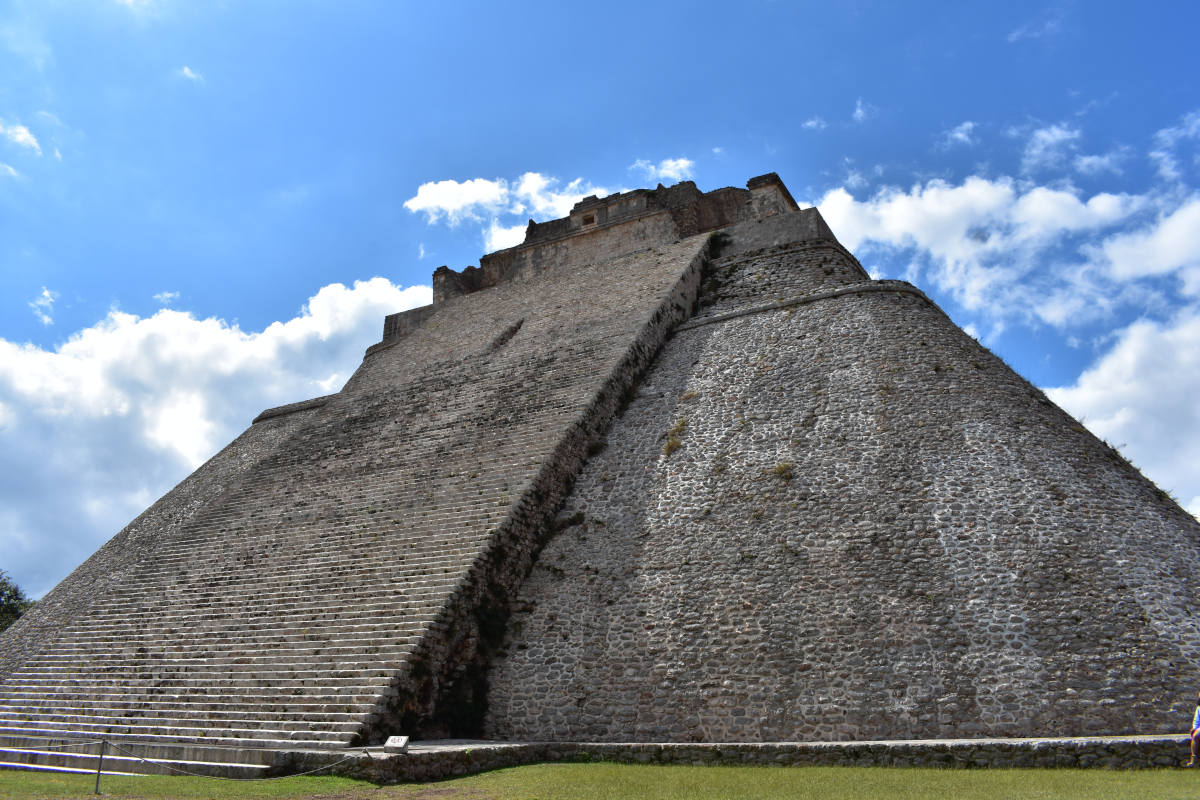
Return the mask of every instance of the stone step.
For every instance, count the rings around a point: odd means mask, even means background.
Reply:
[[[267,732],[255,731],[258,735],[248,736],[226,735],[231,732],[204,731],[199,735],[177,731],[158,734],[143,732],[108,731],[90,730],[84,725],[78,729],[18,728],[11,727],[0,727],[0,737],[39,738],[96,739],[103,738],[122,747],[131,742],[139,744],[160,744],[165,746],[184,745],[196,745],[212,747],[256,749],[291,749],[302,748],[325,749],[347,746],[350,737],[340,734],[327,735],[317,731],[310,739],[303,735],[309,732],[293,731],[277,732],[285,735],[272,738]]]
[[[428,603],[440,601],[459,579],[459,571],[423,577],[419,583],[403,593],[396,593],[396,582],[384,582],[355,588],[355,592],[335,591],[338,587],[330,587],[324,594],[312,586],[281,591],[263,587],[259,592],[247,589],[244,593],[218,594],[181,598],[177,606],[170,598],[160,597],[158,604],[110,601],[88,610],[90,617],[100,626],[112,622],[124,623],[130,620],[154,621],[206,619],[206,613],[222,619],[238,616],[248,619],[262,618],[262,610],[277,605],[280,614],[294,617],[308,612],[315,616],[332,608],[351,607],[364,616],[369,613],[403,613],[408,610],[419,610]],[[337,598],[335,607],[331,598]]]
[[[93,737],[98,738],[127,737],[131,738],[229,746],[278,747],[294,747],[311,745],[343,746],[349,742],[357,729],[346,731],[331,731],[309,728],[256,728],[234,727],[221,728],[201,726],[164,726],[128,724],[94,725],[84,722],[67,725],[0,725],[0,735]]]
[[[211,692],[205,687],[197,687],[184,694],[174,694],[162,691],[142,692],[96,692],[78,700],[82,702],[95,702],[100,704],[125,703],[145,703],[150,704],[180,702],[219,703],[268,705],[273,704],[301,707],[307,704],[311,705],[332,704],[373,705],[380,695],[376,692],[368,692],[337,694],[310,694],[296,695],[280,693],[265,694],[255,688],[241,688],[229,687],[219,692]],[[13,708],[33,708],[44,702],[58,704],[63,696],[46,695],[41,689],[31,691],[27,690],[6,691],[2,696],[4,703],[0,707]]]
[[[323,712],[283,710],[268,711],[249,706],[228,710],[178,708],[164,709],[156,707],[116,709],[84,709],[68,706],[60,708],[42,709],[0,710],[0,724],[16,725],[24,722],[37,723],[56,721],[88,720],[96,724],[108,724],[109,720],[145,721],[153,719],[165,725],[186,721],[237,721],[286,724],[299,723],[319,723],[323,725],[347,723],[361,724],[371,712],[327,711]]]
[[[88,674],[144,673],[157,675],[192,674],[213,672],[232,675],[294,674],[300,676],[330,675],[334,676],[389,675],[404,662],[403,658],[386,655],[356,657],[352,654],[340,654],[339,658],[293,662],[286,659],[251,663],[234,663],[232,659],[223,659],[219,657],[149,661],[145,659],[123,661],[116,659],[87,663],[56,662],[42,665],[32,665],[16,670],[9,679],[51,675],[59,677]]]
[[[231,634],[251,634],[263,631],[285,637],[300,635],[307,631],[318,631],[323,635],[350,635],[356,632],[405,631],[416,625],[424,624],[437,616],[427,602],[419,605],[414,603],[411,608],[402,606],[391,610],[404,612],[403,623],[394,618],[381,623],[378,611],[349,609],[343,612],[322,611],[319,615],[282,617],[274,621],[259,619],[234,619],[227,615],[203,615],[198,613],[177,629],[161,626],[164,635],[198,634],[227,631]],[[96,626],[81,629],[79,635],[83,640],[106,639],[127,629],[127,625],[118,625],[114,622],[107,625],[97,622]],[[145,620],[145,615],[129,618]]]
[[[0,715],[34,715],[44,710],[54,713],[81,715],[107,712],[112,714],[151,711],[166,713],[175,711],[228,712],[253,709],[256,713],[326,714],[367,715],[374,709],[374,702],[306,703],[289,702],[279,699],[247,701],[217,700],[185,700],[167,701],[160,698],[156,700],[122,700],[102,701],[89,698],[77,698],[42,696],[33,701],[17,701],[10,703],[0,703]]]
[[[82,659],[94,658],[131,663],[189,661],[197,658],[222,659],[226,663],[271,663],[284,660],[329,662],[356,661],[367,659],[393,661],[405,657],[420,642],[420,637],[410,636],[398,643],[366,640],[356,647],[317,642],[260,643],[253,640],[214,642],[210,640],[173,642],[168,648],[149,642],[135,650],[103,646],[102,642],[88,648],[80,647],[42,654],[29,660],[27,664],[40,666],[71,665]]]
[[[0,727],[27,727],[76,728],[81,725],[103,728],[130,726],[169,728],[197,727],[206,729],[287,730],[300,729],[347,733],[356,732],[366,720],[367,714],[298,714],[246,711],[242,713],[216,712],[175,712],[174,716],[164,714],[135,712],[115,715],[49,713],[0,713]]]
[[[442,590],[416,601],[381,604],[384,608],[351,606],[341,615],[331,615],[327,606],[304,609],[281,615],[273,628],[266,616],[241,612],[236,609],[197,609],[192,617],[176,612],[153,617],[135,612],[109,612],[102,617],[98,615],[94,627],[79,626],[81,634],[87,633],[91,638],[104,638],[128,629],[132,626],[152,627],[169,635],[233,634],[267,632],[283,637],[309,634],[334,635],[342,627],[357,630],[367,625],[398,632],[407,632],[433,619],[447,593]]]
[[[79,648],[59,653],[42,654],[25,662],[27,667],[76,667],[81,657],[104,656],[109,663],[122,659],[118,663],[162,666],[185,665],[199,659],[218,664],[327,663],[335,659],[340,663],[396,662],[408,655],[419,641],[421,637],[409,636],[400,644],[365,643],[358,647],[332,645],[325,643],[299,644],[287,647],[272,644],[266,647],[244,648],[240,642],[234,653],[207,640],[197,643],[190,649],[186,643],[174,644],[168,649],[159,649],[151,645],[133,659],[134,654],[127,650],[116,652],[99,647],[87,649]],[[261,654],[254,650],[265,650]]]
[[[16,751],[0,748],[0,769],[4,769],[96,775],[97,768],[87,764],[96,764],[96,757],[91,757],[90,761],[85,757],[79,762],[70,762],[70,756],[47,754],[43,757],[36,753],[28,755],[29,751]],[[140,774],[152,774],[104,768],[100,771],[100,775],[119,776],[136,776]],[[106,756],[105,763],[117,763],[120,768],[130,766],[120,762],[109,762]]]
[[[128,737],[115,738],[109,744],[119,746],[125,755],[144,757],[148,759],[177,758],[215,763],[242,763],[262,765],[270,765],[277,760],[277,752],[257,747],[243,749],[178,743],[166,741],[140,740]],[[35,736],[0,736],[0,748],[27,749],[95,754],[100,751],[101,738],[70,738]],[[116,752],[110,746],[106,752]]]
[[[213,581],[217,585],[235,582],[244,572],[255,572],[268,576],[274,575],[292,582],[310,580],[348,579],[357,576],[370,576],[383,575],[394,577],[408,573],[417,573],[445,566],[454,566],[474,558],[478,550],[478,545],[473,547],[420,555],[411,554],[404,551],[384,554],[377,563],[366,565],[343,556],[320,559],[297,560],[293,557],[277,561],[260,556],[253,567],[242,567],[232,574],[219,568],[229,569],[231,565],[221,560],[218,553],[209,554],[211,563],[207,568],[198,568],[196,559],[207,554],[192,552],[189,561],[175,565],[156,562],[154,568],[139,572],[138,576],[143,582],[150,583],[160,579],[175,584],[184,580],[191,584],[203,580]],[[362,550],[372,545],[358,545],[351,542],[338,545],[349,550]],[[121,594],[128,592],[130,588],[124,587]]]
[[[136,691],[143,689],[167,689],[218,688],[224,691],[229,687],[260,690],[266,687],[284,694],[293,693],[299,697],[309,691],[342,688],[361,692],[369,688],[377,688],[382,693],[386,691],[393,676],[358,676],[338,677],[318,676],[302,678],[290,677],[286,679],[268,674],[260,677],[231,677],[221,674],[196,676],[117,676],[110,678],[87,676],[55,681],[15,681],[3,687],[2,695],[7,695],[9,686],[15,691],[51,691],[61,695],[73,693],[89,693],[106,688]]]
[[[167,608],[175,601],[217,603],[226,602],[235,607],[233,599],[259,592],[281,599],[298,598],[321,599],[315,592],[324,591],[337,597],[350,596],[394,602],[403,602],[427,592],[445,582],[443,575],[470,567],[471,559],[444,562],[435,567],[402,571],[391,569],[333,577],[327,572],[313,576],[284,580],[264,571],[239,573],[222,582],[195,580],[177,576],[166,579],[167,585],[134,577],[119,591],[99,602],[96,607],[119,606],[134,606],[139,613],[152,614]]]
[[[83,747],[53,748],[47,751],[32,745],[21,747],[0,743],[0,764],[12,769],[27,769],[60,772],[84,772],[95,776],[97,767],[102,765],[101,775],[200,775],[214,777],[258,778],[267,776],[272,766],[272,753],[259,751],[214,747],[197,747],[185,745],[138,747],[131,742],[104,747],[104,757],[100,759],[100,741]],[[240,756],[251,760],[234,760]]]

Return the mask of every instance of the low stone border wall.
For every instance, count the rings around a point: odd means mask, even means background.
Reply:
[[[353,751],[301,751],[288,753],[276,769],[285,773],[306,772],[343,760],[332,772],[381,784],[445,779],[494,769],[534,763],[587,761],[654,764],[812,766],[871,766],[967,768],[1003,767],[1044,768],[1064,767],[1120,769],[1183,767],[1189,756],[1187,735],[1034,739],[984,739],[797,743],[500,743],[492,742],[414,743],[407,754],[384,754],[380,748],[363,749],[359,759],[344,761]]]

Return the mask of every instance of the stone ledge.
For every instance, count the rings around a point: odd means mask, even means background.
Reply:
[[[324,406],[334,395],[327,395],[319,397],[267,409],[263,411],[253,419],[251,425],[268,419]]]
[[[906,282],[894,280],[878,280],[809,294],[770,303],[740,309],[706,317],[698,317],[676,327],[675,332],[682,332],[707,325],[718,323],[749,315],[784,309],[848,295],[877,292],[906,293],[917,296],[935,306],[921,290]]]
[[[334,751],[298,751],[286,753],[284,773],[304,772],[330,765],[333,773],[380,783],[438,780],[501,768],[534,763],[582,761],[695,765],[844,766],[896,766],[962,768],[1082,768],[1135,769],[1183,767],[1189,755],[1187,734],[1132,736],[1006,739],[966,739],[824,742],[735,743],[667,743],[505,742],[454,740],[413,742],[407,754],[387,754],[380,748]],[[346,760],[358,752],[359,758]]]

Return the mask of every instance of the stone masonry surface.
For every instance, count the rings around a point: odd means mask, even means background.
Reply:
[[[389,316],[358,371],[338,394],[264,411],[245,433],[116,536],[0,638],[0,749],[43,750],[66,737],[105,737],[158,757],[208,758],[211,771],[272,769],[279,752],[377,743],[393,733],[424,737],[475,736],[541,742],[543,758],[562,758],[582,741],[620,743],[639,760],[688,759],[687,742],[741,742],[745,759],[785,758],[765,743],[860,741],[870,759],[877,740],[1155,733],[1180,728],[1200,673],[1200,618],[1191,607],[1200,587],[1200,526],[1161,491],[955,325],[914,286],[871,279],[812,209],[799,211],[776,175],[704,194],[689,183],[580,202],[565,219],[531,226],[524,245],[483,258],[480,268],[435,273],[435,305]],[[1135,763],[1154,744],[1093,758]],[[1015,757],[1001,744],[970,759]]]
[[[78,607],[50,620],[58,627],[0,683],[2,725],[10,735],[111,735],[228,745],[340,745],[405,729],[435,734],[476,727],[487,638],[501,635],[505,598],[525,574],[543,518],[560,503],[566,482],[636,374],[695,299],[705,236],[547,277],[504,284],[486,293],[455,298],[406,335],[374,350],[340,394],[275,417],[270,411],[243,438],[277,429],[286,437],[221,492],[214,492],[177,527],[159,530],[151,556],[125,566],[125,574],[102,592],[87,591]],[[73,580],[86,582],[101,565],[90,561]],[[222,467],[220,455],[192,480]]]
[[[1137,733],[1176,729],[1188,715],[1200,643],[1194,611],[1200,532],[1192,519],[1107,447],[959,329],[919,293],[882,291],[834,241],[744,247],[738,238],[759,233],[752,224],[729,229],[727,252],[708,267],[698,315],[669,342],[599,451],[586,465],[559,517],[570,523],[546,546],[517,603],[503,657],[493,663],[487,732],[495,738],[616,741],[765,741]],[[826,298],[747,316],[737,310],[807,295]]]
[[[866,766],[954,768],[1083,768],[1134,769],[1182,767],[1188,757],[1187,736],[1168,736],[834,742],[716,743],[614,743],[572,742],[500,743],[489,741],[416,742],[405,756],[373,752],[353,754],[359,756],[334,768],[340,774],[381,784],[439,780],[495,769],[539,762],[605,762],[707,766]],[[284,755],[287,770],[300,773],[331,763],[343,754],[324,752],[297,752]]]

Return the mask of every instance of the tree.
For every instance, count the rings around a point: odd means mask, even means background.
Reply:
[[[0,569],[0,631],[7,629],[31,606],[32,602],[17,585],[4,571]]]

